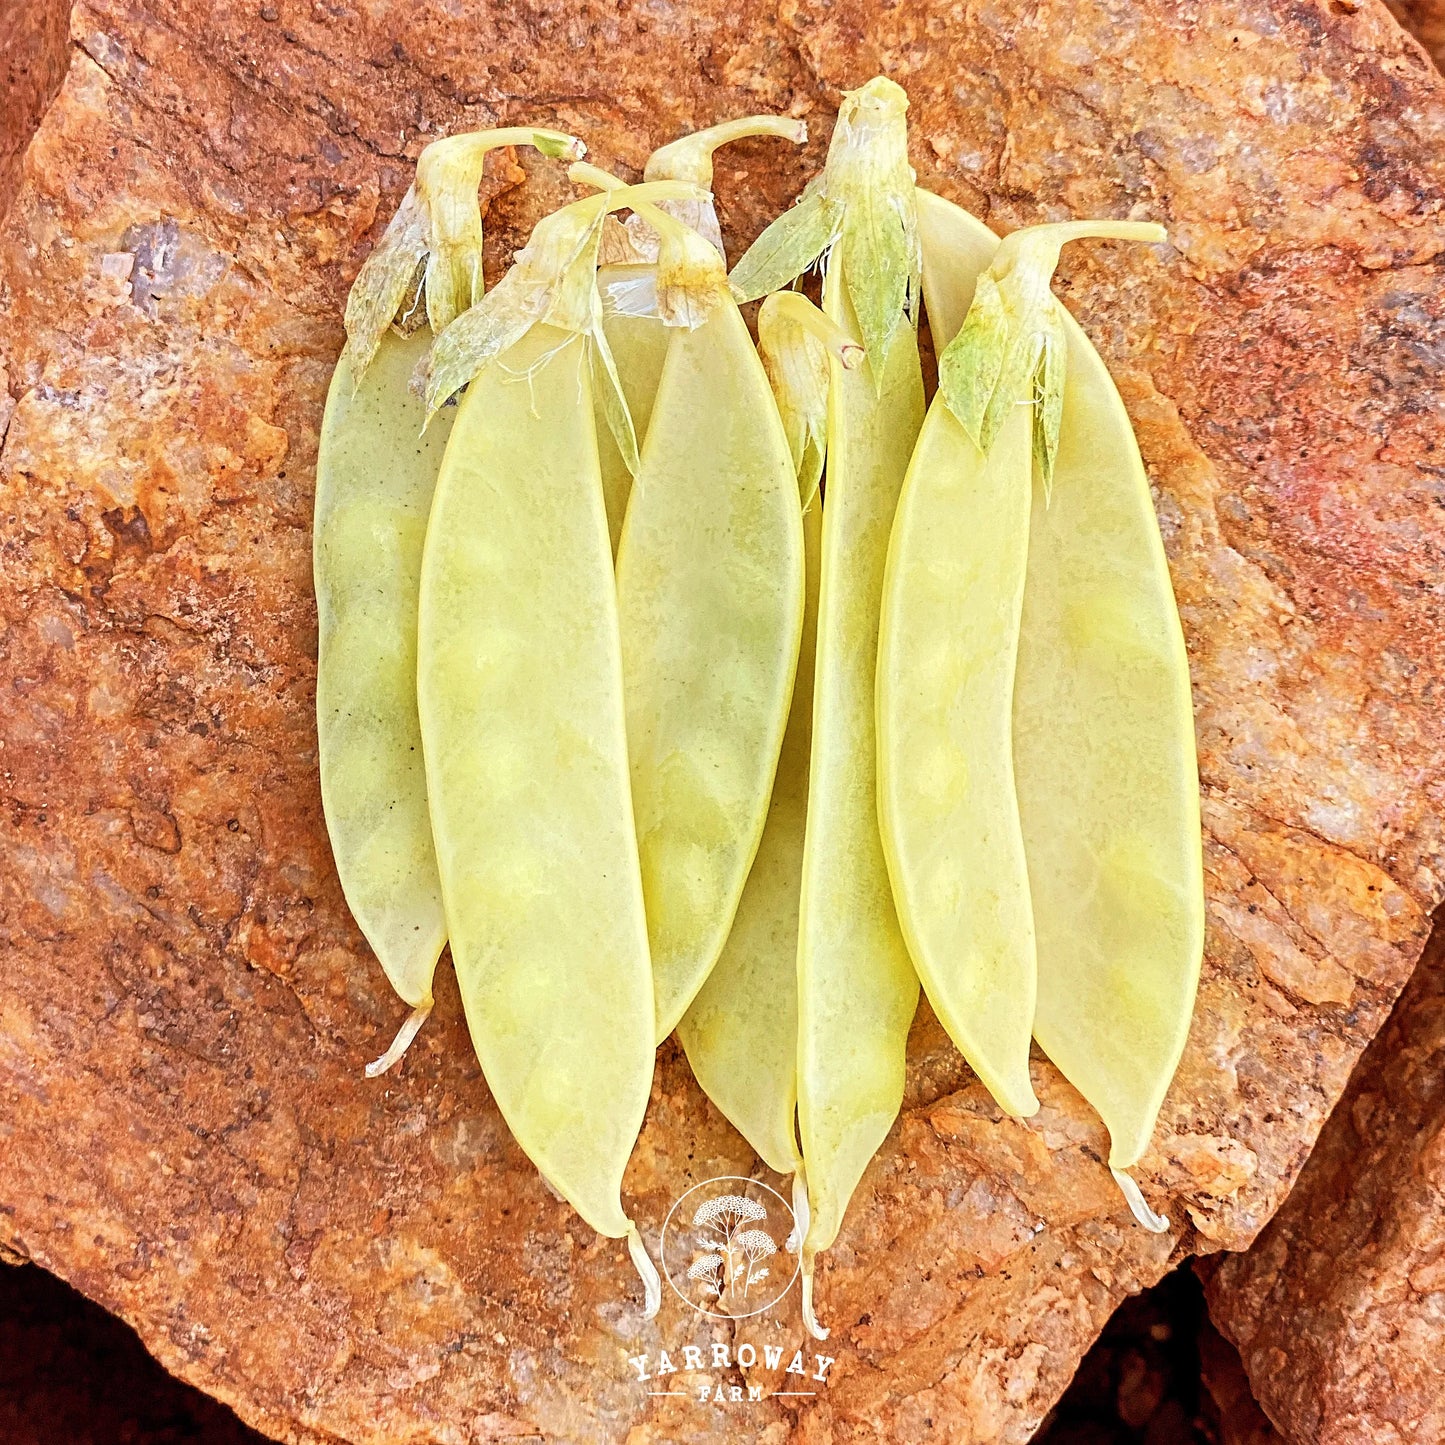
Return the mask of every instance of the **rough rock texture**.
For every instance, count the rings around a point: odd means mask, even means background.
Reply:
[[[1213,1430],[1215,1445],[1280,1445],[1281,1438],[1254,1398],[1250,1382],[1237,1352],[1206,1320],[1199,1331],[1198,1344],[1201,1378],[1206,1394],[1205,1413]]]
[[[7,1445],[124,1445],[264,1445],[264,1438],[247,1428],[220,1404],[169,1376],[149,1357],[131,1330],[51,1276],[31,1266],[0,1268],[0,1439]]]
[[[1439,66],[1445,59],[1445,0],[1386,0],[1393,14],[1418,39]]]
[[[23,153],[43,114],[57,93],[69,61],[68,32],[69,5],[57,0],[0,0],[0,218],[7,212],[19,181]]]
[[[1211,1421],[1205,1421],[1213,1403],[1204,1395],[1196,1337],[1206,1317],[1202,1287],[1187,1262],[1163,1277],[1155,1286],[1122,1303],[1080,1364],[1066,1391],[1032,1441],[1032,1445],[1205,1445],[1220,1445]]]
[[[74,12],[75,57],[0,237],[0,558],[0,939],[0,1237],[127,1318],[167,1366],[284,1440],[690,1442],[1025,1441],[1118,1301],[1189,1251],[1244,1248],[1272,1215],[1417,956],[1444,872],[1445,450],[1438,441],[1445,114],[1443,82],[1382,8],[1296,0],[986,0],[979,4],[554,3],[155,5],[99,0]],[[370,1085],[359,1074],[402,1017],[343,907],[322,829],[315,764],[309,522],[317,428],[346,288],[432,134],[528,117],[578,130],[600,161],[635,171],[653,144],[723,117],[772,106],[809,117],[816,137],[802,155],[759,141],[727,152],[717,172],[724,231],[740,247],[818,165],[839,91],[882,67],[910,89],[919,177],[1004,228],[1068,214],[1154,216],[1168,224],[1173,248],[1073,247],[1059,286],[1119,377],[1154,481],[1194,667],[1210,894],[1207,962],[1190,1045],[1140,1177],[1177,1223],[1165,1238],[1135,1228],[1101,1164],[1103,1129],[1047,1063],[1035,1065],[1042,1112],[1028,1124],[1003,1120],[924,1011],[916,1025],[906,1111],[861,1187],[817,1288],[835,1362],[813,1394],[726,1405],[650,1395],[624,1357],[725,1335],[672,1300],[646,1325],[623,1250],[593,1237],[543,1187],[502,1127],[469,1052],[453,985],[399,1074]],[[756,1167],[666,1047],[626,1194],[650,1239],[687,1181]],[[554,166],[523,157],[536,183],[500,197],[489,218],[494,268],[564,187]],[[737,1341],[801,1339],[794,1295],[783,1313],[730,1327]]]
[[[1440,926],[1390,1020],[1367,1051],[1288,1200],[1247,1254],[1225,1257],[1206,1272],[1211,1314],[1223,1332],[1237,1344],[1260,1401],[1294,1445],[1343,1445],[1364,1440],[1433,1445],[1445,1438],[1445,1146],[1445,930]]]

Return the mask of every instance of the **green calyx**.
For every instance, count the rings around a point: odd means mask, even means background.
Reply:
[[[418,160],[416,177],[379,242],[362,267],[348,297],[344,319],[354,375],[358,383],[373,359],[388,327],[414,313],[424,293],[428,322],[437,333],[482,296],[482,222],[478,191],[488,151],[510,145],[528,145],[553,158],[577,159],[586,152],[582,141],[560,132],[525,126],[455,135],[428,144]]]
[[[482,297],[482,225],[477,196],[487,152],[504,145],[530,145],[551,158],[576,160],[586,152],[582,142],[562,133],[528,128],[475,133],[442,139],[428,146],[417,161],[416,192],[430,219],[430,253],[426,281],[427,313],[434,332],[439,332]]]
[[[698,199],[697,188],[682,182],[660,182],[611,190],[570,204],[538,221],[528,242],[500,282],[438,337],[427,363],[427,419],[490,362],[511,347],[534,325],[545,324],[589,338],[613,382],[615,371],[602,329],[602,308],[596,281],[597,256],[604,217],[611,211],[644,203]],[[636,456],[635,436],[622,452]]]
[[[914,175],[907,158],[906,94],[898,84],[879,76],[858,90],[846,93],[831,140],[825,170],[807,186],[794,207],[767,227],[735,269],[732,276],[733,293],[742,301],[753,300],[786,286],[827,253],[827,265],[839,264],[866,349],[879,376],[889,342],[905,309],[915,313],[921,266],[914,194]]]
[[[845,369],[853,369],[863,357],[863,350],[848,333],[798,292],[778,290],[767,297],[758,315],[758,349],[772,388],[797,473],[801,503],[805,511],[814,500],[820,484],[826,450],[830,358],[836,358]]]
[[[1033,406],[1033,456],[1047,494],[1051,486],[1062,420],[1067,344],[1060,305],[1049,287],[1063,245],[1077,239],[1114,239],[1156,243],[1167,239],[1164,227],[1151,223],[1086,221],[1041,225],[1014,232],[1002,241],[991,265],[978,279],[973,301],[962,327],[939,358],[939,389],[948,408],[980,451],[987,454],[1012,406]]]

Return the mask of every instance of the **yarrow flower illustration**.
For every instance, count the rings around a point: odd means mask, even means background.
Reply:
[[[757,1268],[760,1261],[778,1252],[776,1243],[766,1231],[753,1229],[744,1232],[737,1238],[737,1247],[747,1260],[745,1290],[767,1278],[769,1273],[767,1268]]]
[[[724,1235],[729,1235],[740,1223],[765,1220],[768,1212],[762,1205],[743,1196],[727,1194],[715,1197],[701,1205],[693,1217],[693,1223],[698,1226],[719,1228]]]
[[[778,1252],[776,1243],[767,1231],[756,1226],[767,1219],[767,1210],[762,1204],[740,1195],[728,1194],[715,1197],[701,1205],[693,1215],[693,1223],[711,1235],[716,1250],[701,1257],[689,1268],[688,1277],[705,1283],[718,1299],[731,1290],[744,1299],[752,1287],[768,1277],[769,1271],[760,1262]]]
[[[687,1277],[705,1284],[715,1298],[721,1296],[725,1287],[725,1260],[720,1254],[707,1254],[695,1261],[687,1272]]]

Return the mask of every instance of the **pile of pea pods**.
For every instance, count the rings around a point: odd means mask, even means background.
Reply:
[[[1162,243],[1161,226],[1118,220],[1040,225],[999,238],[962,209],[914,185],[902,88],[881,76],[844,97],[823,169],[728,273],[710,188],[715,148],[742,137],[806,138],[797,120],[753,116],[681,138],[654,153],[637,185],[585,163],[577,139],[532,127],[459,135],[429,144],[398,212],[356,279],[321,433],[314,531],[321,784],[333,853],[349,907],[410,1014],[372,1077],[399,1059],[432,1009],[435,965],[448,942],[471,1035],[489,1087],[518,1144],[591,1228],[628,1243],[653,1314],[661,1291],[648,1249],[622,1202],[623,1175],[648,1103],[656,1045],[675,1029],[701,1086],[772,1170],[793,1174],[806,1325],[821,1338],[812,1292],[814,1257],[834,1241],[859,1178],[898,1115],[918,989],[1005,1114],[1032,1115],[1031,1039],[1100,1114],[1112,1138],[1109,1165],[1141,1225],[1165,1230],[1127,1170],[1142,1157],[1185,1042],[1201,963],[1204,909],[1197,772],[1186,652],[1148,484],[1126,411],[1102,361],[1049,286],[1063,244],[1082,239]],[[583,197],[540,220],[504,278],[484,294],[479,186],[487,151],[510,144],[565,162]],[[925,311],[938,357],[938,393],[926,403],[917,332]],[[797,285],[821,272],[821,310]],[[755,342],[739,306],[760,300]]]

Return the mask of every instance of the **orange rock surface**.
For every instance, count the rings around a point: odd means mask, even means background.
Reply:
[[[1240,1350],[1257,1395],[1292,1442],[1331,1445],[1380,1440],[1410,1445],[1434,1445],[1445,1437],[1445,1217],[1440,1204],[1445,1195],[1445,928],[1438,928],[1407,989],[1361,1062],[1290,1196],[1248,1254],[1224,1257],[1206,1271],[1211,1316]]]
[[[18,184],[23,154],[41,118],[57,92],[68,63],[68,7],[57,0],[0,0],[0,218],[7,212]]]
[[[0,558],[0,1238],[130,1320],[163,1362],[281,1440],[453,1444],[508,1439],[825,1445],[1027,1440],[1115,1304],[1186,1252],[1244,1248],[1280,1205],[1354,1064],[1410,972],[1445,884],[1445,449],[1440,442],[1445,86],[1382,8],[1296,0],[983,0],[975,5],[544,0],[532,5],[94,0],[73,13],[74,58],[0,235]],[[575,130],[600,162],[634,175],[653,145],[734,114],[780,108],[814,125],[805,153],[755,141],[721,155],[716,188],[733,256],[818,167],[839,93],[883,68],[909,89],[919,179],[1005,229],[1041,219],[1105,215],[1163,220],[1173,248],[1074,247],[1057,286],[1109,362],[1131,409],[1155,491],[1192,659],[1204,794],[1210,930],[1195,1028],[1140,1180],[1176,1226],[1160,1238],[1134,1226],[1105,1169],[1103,1128],[1052,1068],[1036,1060],[1037,1119],[1004,1120],[925,1011],[917,1021],[905,1113],[865,1178],[817,1284],[834,1362],[814,1392],[733,1404],[650,1395],[626,1357],[690,1343],[802,1343],[797,1311],[715,1326],[671,1299],[645,1324],[625,1251],[593,1236],[542,1185],[491,1107],[444,969],[438,1010],[398,1073],[369,1084],[359,1070],[389,1042],[402,1013],[344,909],[322,827],[315,759],[310,523],[316,436],[347,288],[433,135],[524,118]],[[650,1241],[688,1182],[759,1167],[666,1046],[625,1194]],[[490,206],[491,274],[567,187],[555,165],[523,156],[530,180]],[[679,1378],[740,1388],[734,1366]]]

